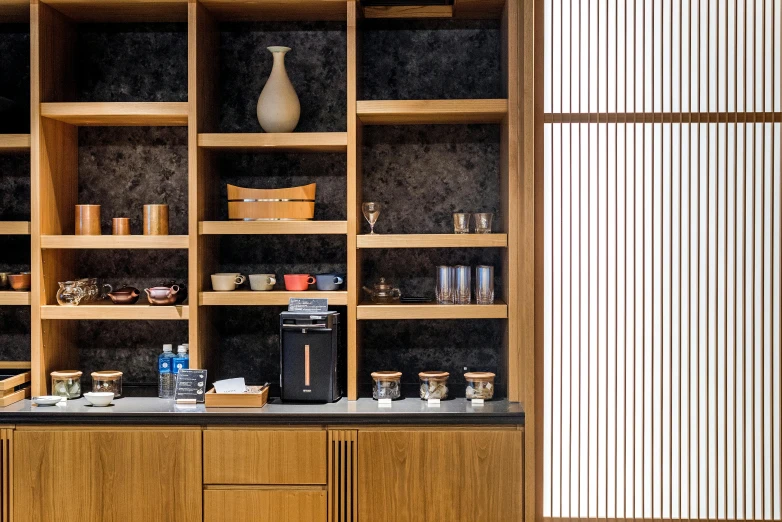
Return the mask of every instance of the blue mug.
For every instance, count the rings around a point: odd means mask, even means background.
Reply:
[[[322,291],[334,291],[338,289],[340,285],[342,285],[344,281],[343,278],[335,274],[323,274],[316,276],[316,282],[317,290]]]

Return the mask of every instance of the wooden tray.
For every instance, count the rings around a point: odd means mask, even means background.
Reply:
[[[7,363],[2,365],[0,372],[0,403],[0,407],[4,407],[31,396],[30,387],[31,373],[29,370],[29,363],[20,363],[21,366],[27,365],[27,368],[18,367],[10,369]],[[25,388],[17,389],[25,384]]]
[[[264,406],[268,399],[269,385],[263,387],[258,386],[250,387],[258,391],[255,393],[235,393],[219,394],[215,392],[214,388],[210,389],[205,395],[205,407],[220,407],[259,408]]]
[[[250,189],[227,184],[228,206],[229,220],[310,220],[314,218],[316,183],[303,186],[278,189]]]

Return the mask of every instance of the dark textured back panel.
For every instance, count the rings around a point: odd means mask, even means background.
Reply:
[[[31,342],[30,333],[31,329],[30,306],[2,306],[0,309],[0,361],[29,361],[31,357]]]
[[[77,31],[76,56],[77,101],[133,102],[138,101],[187,101],[187,23],[122,23],[118,24],[80,24]]]
[[[30,183],[30,153],[20,153],[18,154],[7,154],[0,155],[0,220],[7,221],[29,221],[31,204]]]
[[[362,23],[362,39],[361,43],[362,63],[361,79],[363,83],[360,98],[368,100],[397,99],[451,99],[504,98],[501,68],[501,36],[499,20],[370,20]]]
[[[23,272],[30,271],[31,263],[31,249],[30,236],[18,235],[0,235],[0,272]]]
[[[263,132],[257,119],[256,108],[258,99],[272,68],[272,55],[266,48],[270,46],[285,46],[293,49],[285,55],[286,70],[300,100],[301,116],[296,132],[346,132],[347,94],[347,44],[345,24],[336,22],[288,23],[274,22],[224,23],[220,26],[221,34],[220,51],[219,132]]]
[[[29,24],[0,24],[0,69],[2,73],[0,77],[0,133],[29,133],[30,127],[30,47]]]

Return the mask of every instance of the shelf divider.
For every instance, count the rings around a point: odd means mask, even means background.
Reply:
[[[508,99],[470,99],[466,100],[393,100],[357,101],[357,114],[362,123],[370,125],[431,124],[462,124],[485,123],[501,123],[508,113]]]
[[[364,234],[357,237],[358,248],[370,249],[381,248],[503,248],[507,246],[507,234],[378,234],[374,235]]]
[[[236,290],[238,291],[220,292],[208,291],[199,293],[199,305],[208,306],[287,306],[290,298],[301,298],[312,299],[317,298],[329,300],[329,305],[342,306],[347,305],[347,291],[304,291],[300,292],[286,291],[262,291]]]
[[[202,133],[198,135],[198,144],[200,148],[235,150],[247,150],[277,152],[293,151],[298,152],[347,152],[347,133],[335,132],[311,132],[309,133]]]
[[[393,320],[440,319],[506,319],[508,315],[507,305],[497,299],[493,305],[479,305],[475,304],[465,305],[441,305],[433,303],[413,304],[404,303],[386,304],[376,304],[369,302],[365,302],[358,307],[357,316],[358,320]]]
[[[321,235],[325,234],[338,235],[345,235],[347,231],[347,222],[343,221],[201,221],[199,225],[199,234],[204,235]]]
[[[29,291],[19,291],[9,290],[7,291],[0,291],[0,305],[7,306],[29,306],[31,301],[31,296]]]
[[[147,304],[125,305],[115,305],[109,301],[75,306],[45,305],[41,306],[41,318],[45,320],[189,320],[189,306],[185,305],[169,306],[155,306]]]
[[[189,236],[185,235],[102,235],[98,236],[84,235],[41,235],[41,248],[46,249],[187,249],[189,245]]]
[[[188,102],[58,102],[56,103],[41,103],[41,116],[73,125],[88,126],[185,126],[188,122]]]

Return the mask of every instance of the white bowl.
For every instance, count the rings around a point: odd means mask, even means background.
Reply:
[[[60,402],[65,399],[59,396],[40,396],[38,397],[33,397],[32,402],[40,406],[47,406],[56,404]]]
[[[114,398],[114,392],[89,392],[83,394],[84,398],[93,406],[102,407],[109,406]]]

